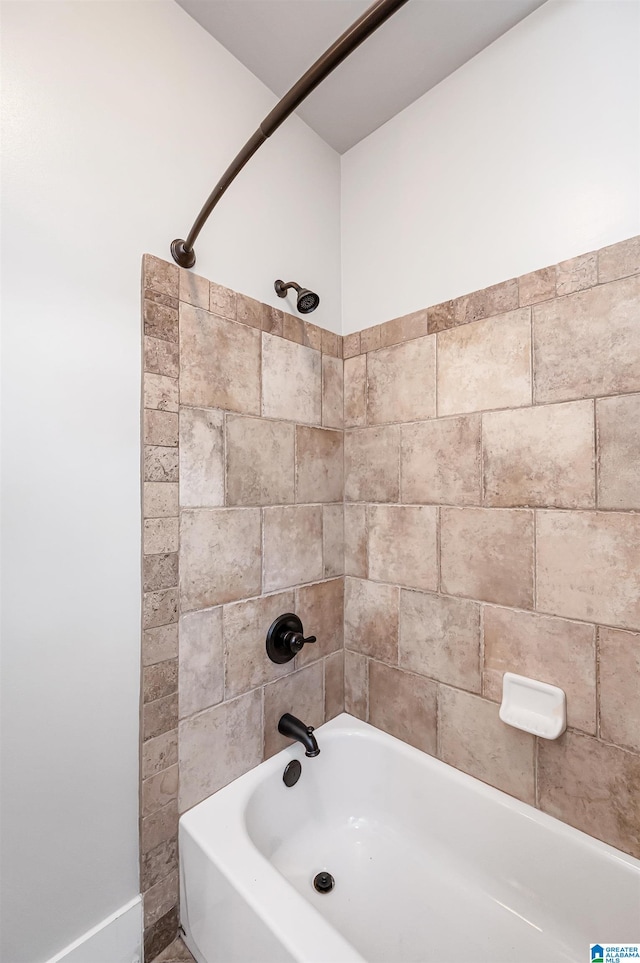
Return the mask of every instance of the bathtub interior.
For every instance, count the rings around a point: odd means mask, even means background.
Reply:
[[[353,947],[353,958],[382,963],[445,959],[451,963],[466,963],[470,960],[519,963],[542,959],[575,961],[587,958],[589,944],[615,935],[617,942],[636,941],[640,900],[640,863],[344,714],[316,731],[322,754],[308,760],[299,746],[290,747],[202,804],[228,804],[232,811],[216,821],[232,852],[244,852],[255,886],[237,881],[235,885],[265,922],[276,913],[263,899],[267,889],[284,901],[291,918],[305,919],[307,932],[318,921],[344,941],[334,947]],[[286,788],[281,774],[292,757],[302,761],[302,776],[294,787]],[[312,879],[322,870],[335,877],[335,888],[325,895],[315,891]],[[301,962],[310,957],[290,943],[287,952]],[[227,886],[233,873],[228,859],[224,872]],[[207,839],[208,854],[215,860],[216,845]],[[322,925],[314,930],[314,946],[322,937]],[[332,958],[319,949],[317,959],[330,963]]]

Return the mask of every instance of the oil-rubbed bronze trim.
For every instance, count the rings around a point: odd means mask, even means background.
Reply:
[[[174,260],[183,267],[190,268],[196,263],[194,244],[201,230],[215,206],[238,174],[265,141],[327,76],[383,23],[409,0],[378,0],[365,11],[303,75],[300,79],[284,96],[262,122],[217,183],[199,214],[186,240],[176,239],[171,243],[171,253]]]

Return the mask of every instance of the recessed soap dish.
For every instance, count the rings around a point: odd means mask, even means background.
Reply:
[[[499,713],[500,719],[507,724],[545,739],[556,739],[566,730],[566,694],[561,688],[506,671],[503,678],[503,695]]]

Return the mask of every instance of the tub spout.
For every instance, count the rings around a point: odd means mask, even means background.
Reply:
[[[289,713],[285,713],[281,717],[278,724],[278,731],[283,735],[298,741],[304,746],[306,757],[314,757],[321,753],[313,734],[313,727],[305,725],[301,720]]]

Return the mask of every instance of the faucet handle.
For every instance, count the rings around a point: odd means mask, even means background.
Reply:
[[[303,647],[305,643],[316,643],[316,636],[304,637],[302,623],[298,616],[292,613],[288,613],[278,617],[271,625],[267,634],[266,643],[266,650],[271,661],[281,664],[291,660]]]
[[[316,642],[316,636],[311,636],[305,639],[301,633],[295,632],[287,632],[285,635],[285,642],[293,653],[296,654],[301,650],[304,644]]]

